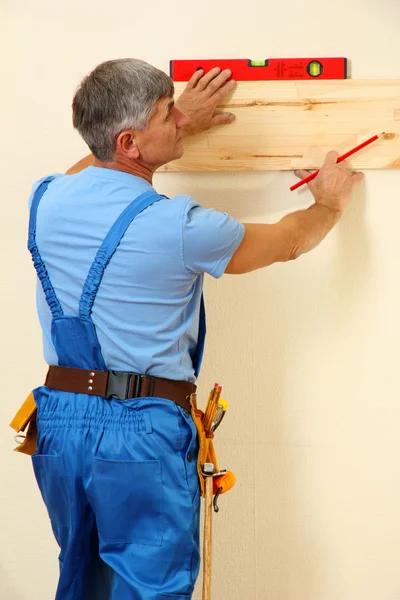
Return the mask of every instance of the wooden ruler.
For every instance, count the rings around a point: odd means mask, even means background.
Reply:
[[[164,172],[197,171],[293,170],[298,168],[315,169],[321,167],[326,153],[333,148],[342,154],[377,133],[385,132],[385,137],[348,159],[348,164],[355,169],[367,169],[400,168],[400,80],[346,80],[333,81],[282,81],[238,82],[235,93],[219,108],[236,114],[236,120],[233,124],[216,128],[199,135],[185,139],[185,155],[181,160],[170,163],[159,170]],[[183,91],[185,84],[175,83],[176,97]]]

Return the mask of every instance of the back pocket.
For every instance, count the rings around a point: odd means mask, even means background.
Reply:
[[[159,460],[137,461],[127,461],[107,460],[93,457],[93,469],[92,480],[88,490],[88,497],[95,514],[99,536],[103,541],[111,543],[131,543],[158,546],[162,545],[162,488],[161,465]]]

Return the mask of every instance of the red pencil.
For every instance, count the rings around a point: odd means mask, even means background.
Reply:
[[[379,136],[384,134],[384,132],[379,135],[376,135],[367,140],[353,149],[344,154],[337,159],[337,163],[341,162],[350,156],[381,137]],[[304,184],[312,180],[317,176],[320,171],[318,170],[290,187],[290,190],[293,191],[297,189]]]

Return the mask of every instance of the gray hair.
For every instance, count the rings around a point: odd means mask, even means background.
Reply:
[[[131,128],[138,131],[146,130],[149,120],[155,111],[157,102],[161,99],[174,96],[174,86],[171,78],[162,71],[141,60],[128,58],[107,61],[100,64],[83,79],[78,88],[73,99],[73,125],[78,131],[89,147],[94,156],[101,161],[111,161],[114,154],[116,138],[123,130]]]

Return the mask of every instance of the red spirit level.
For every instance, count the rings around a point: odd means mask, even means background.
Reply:
[[[202,69],[206,72],[215,67],[219,67],[223,70],[229,68],[232,72],[232,78],[239,81],[282,80],[342,79],[347,79],[347,58],[323,58],[269,59],[261,61],[242,59],[170,60],[170,75],[174,82],[187,82],[196,70]]]

